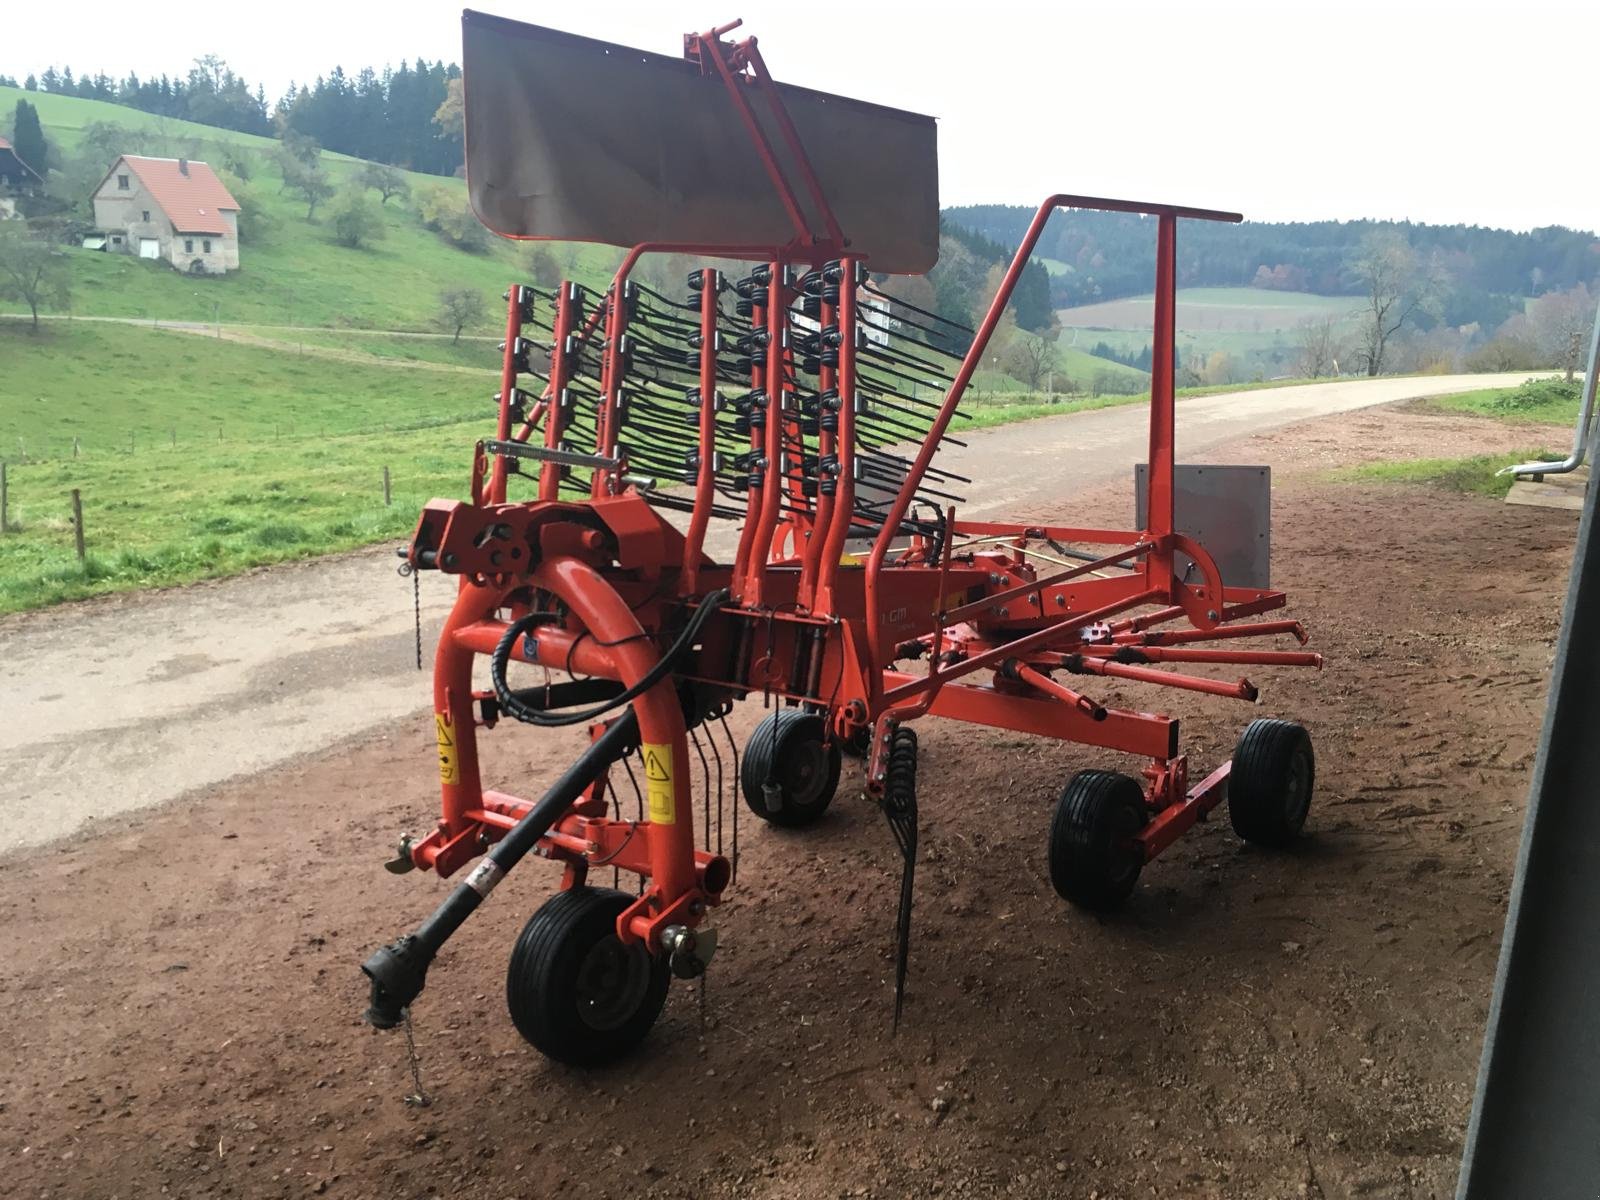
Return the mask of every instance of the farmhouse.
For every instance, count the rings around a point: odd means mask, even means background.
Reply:
[[[135,254],[141,258],[165,260],[178,270],[195,274],[221,274],[240,266],[237,222],[239,205],[206,162],[124,155],[115,162],[93,194],[95,223],[108,251]]]
[[[17,195],[25,195],[31,193],[41,181],[36,171],[17,154],[12,145],[6,138],[0,136],[0,219],[16,216],[15,199]]]

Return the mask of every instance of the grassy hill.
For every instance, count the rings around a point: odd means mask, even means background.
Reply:
[[[1185,288],[1178,291],[1176,320],[1180,331],[1268,332],[1289,329],[1305,319],[1326,316],[1345,318],[1360,303],[1359,298],[1248,288]],[[1058,316],[1064,327],[1148,331],[1153,317],[1153,295],[1145,295],[1058,310]]]
[[[472,287],[496,296],[514,279],[526,278],[522,245],[494,237],[485,253],[464,253],[421,225],[414,200],[396,198],[382,208],[385,237],[368,248],[352,249],[338,244],[323,216],[308,222],[304,202],[281,190],[282,175],[270,156],[272,139],[163,118],[109,103],[0,87],[0,113],[8,117],[19,97],[37,105],[47,137],[69,152],[75,150],[90,122],[112,122],[130,130],[131,152],[219,161],[224,145],[244,154],[249,165],[248,201],[265,215],[270,226],[262,237],[241,237],[241,270],[222,277],[189,277],[165,265],[118,254],[71,250],[74,313],[244,323],[421,330],[432,328],[442,287]],[[587,282],[597,281],[620,256],[609,247],[572,247],[570,271]],[[419,189],[443,189],[467,203],[463,180],[407,173],[414,197]],[[335,187],[347,184],[362,164],[357,160],[327,152],[322,161]],[[481,328],[492,329],[499,321],[491,315]]]
[[[1240,378],[1281,376],[1295,368],[1297,326],[1309,319],[1331,318],[1347,332],[1353,331],[1359,298],[1247,288],[1185,288],[1178,291],[1175,321],[1180,359],[1184,364],[1200,364],[1214,352],[1223,352],[1235,359]],[[1085,350],[1102,342],[1118,353],[1135,354],[1151,344],[1154,296],[1146,295],[1057,310],[1064,345]]]

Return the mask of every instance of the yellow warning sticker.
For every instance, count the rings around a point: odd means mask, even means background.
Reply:
[[[649,816],[652,822],[660,824],[674,824],[676,818],[672,747],[668,744],[644,743],[641,748],[644,763]]]
[[[442,784],[453,785],[459,783],[459,769],[456,744],[451,720],[447,713],[435,713],[440,776]]]

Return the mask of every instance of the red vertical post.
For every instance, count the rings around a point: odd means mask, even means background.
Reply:
[[[629,285],[623,270],[619,269],[608,298],[607,330],[602,372],[601,393],[596,422],[597,444],[595,454],[608,457],[616,453],[623,378],[625,374],[622,352],[627,330],[627,290]],[[620,469],[595,467],[590,496],[597,499],[614,494],[616,481],[620,476]]]
[[[1147,585],[1169,591],[1173,586],[1173,555],[1167,540],[1174,531],[1175,398],[1174,393],[1175,358],[1176,214],[1164,211],[1158,218],[1147,485],[1146,530],[1159,544],[1145,562]]]
[[[833,586],[854,516],[855,447],[857,259],[845,256],[840,262],[841,273],[838,324],[840,335],[837,383],[839,398],[835,495],[819,564],[815,611],[827,615],[837,614],[838,607],[833,594]],[[882,687],[879,670],[876,666],[869,674],[874,688]]]
[[[765,427],[755,425],[753,408],[748,448],[752,463],[748,475],[752,482],[747,487],[745,517],[736,549],[731,584],[734,599],[743,604],[745,600],[745,588],[749,563],[752,555],[761,514],[762,488],[753,482],[760,471],[755,464],[764,453],[765,443]],[[766,307],[764,302],[758,303],[753,296],[750,324],[752,331],[766,327]],[[752,391],[763,391],[765,372],[752,365],[750,379]]]
[[[496,438],[503,442],[510,438],[512,419],[511,414],[516,388],[516,347],[521,328],[521,285],[512,284],[507,293],[508,306],[505,332]],[[505,504],[508,464],[506,456],[502,454],[494,457],[488,500],[494,504]]]
[[[838,368],[822,365],[818,371],[819,414],[817,491],[813,508],[813,518],[809,539],[806,544],[798,597],[799,603],[806,608],[814,608],[817,601],[821,564],[833,514],[835,496],[824,491],[825,478],[821,466],[822,461],[836,453],[837,433],[826,428],[827,410],[820,398],[837,387]],[[823,301],[820,306],[819,332],[836,323],[837,306]]]
[[[760,605],[763,593],[765,567],[770,559],[781,514],[784,474],[786,401],[788,388],[784,356],[786,341],[789,294],[784,263],[774,262],[770,266],[766,315],[766,355],[765,390],[767,398],[764,447],[765,466],[758,519],[750,551],[744,597],[748,605]]]
[[[698,566],[715,498],[714,483],[716,444],[717,363],[716,344],[720,275],[715,269],[705,268],[700,271],[700,337],[698,465],[696,477],[694,506],[686,537],[679,593],[689,597],[698,591]]]
[[[570,364],[569,345],[572,335],[576,302],[576,286],[569,281],[563,281],[559,289],[555,316],[547,403],[544,418],[545,446],[550,449],[558,449],[565,430],[566,416],[563,406],[563,395],[567,382]],[[545,462],[541,469],[538,495],[541,501],[552,501],[558,498],[563,466],[554,462]]]

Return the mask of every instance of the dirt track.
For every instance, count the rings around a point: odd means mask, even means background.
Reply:
[[[1485,422],[1382,410],[1318,421],[1217,448],[1219,457],[1275,464],[1275,572],[1330,663],[1323,674],[1260,671],[1265,707],[1183,697],[1187,748],[1199,763],[1225,755],[1243,722],[1266,711],[1304,718],[1317,737],[1319,777],[1309,839],[1288,856],[1245,850],[1222,819],[1203,826],[1147,871],[1127,912],[1103,921],[1066,910],[1052,894],[1041,862],[1048,805],[1068,772],[1105,763],[1105,754],[927,721],[923,732],[923,852],[906,1026],[888,1038],[896,856],[882,821],[845,786],[828,821],[800,837],[742,825],[741,888],[717,921],[723,937],[702,1019],[694,988],[679,986],[641,1056],[598,1075],[550,1068],[515,1037],[500,1000],[505,957],[521,921],[553,883],[545,863],[515,873],[432,970],[416,1026],[432,1108],[409,1108],[403,1039],[360,1027],[359,958],[430,908],[445,885],[377,868],[396,830],[423,826],[435,806],[431,730],[419,719],[163,809],[108,821],[97,836],[11,856],[0,884],[0,1022],[13,1033],[0,1136],[9,1194],[24,1196],[624,1197],[1447,1197],[1452,1189],[1575,518],[1428,491],[1325,484],[1308,471],[1427,443],[1438,455],[1528,442]],[[532,794],[572,749],[542,735],[495,734],[485,774]],[[1090,495],[1083,518],[1124,515],[1121,485]],[[1017,515],[1055,515],[1062,505],[1044,496]]]
[[[100,820],[322,750],[333,741],[404,720],[428,702],[428,681],[415,670],[411,588],[394,575],[394,560],[386,548],[160,593],[113,597],[0,620],[0,850],[48,841]],[[1019,514],[1031,508],[1060,518],[1066,500],[1085,487],[1118,479],[1127,498],[1130,465],[1144,455],[1146,412],[1140,405],[1026,422],[972,435],[970,448],[941,455],[941,464],[983,482],[960,512],[967,517]],[[1414,396],[1521,382],[1523,375],[1364,380],[1209,396],[1180,404],[1179,453],[1194,462],[1232,437],[1302,419]],[[429,571],[421,577],[425,647],[431,647],[456,581]],[[1114,510],[1120,522],[1131,516],[1126,498]]]

